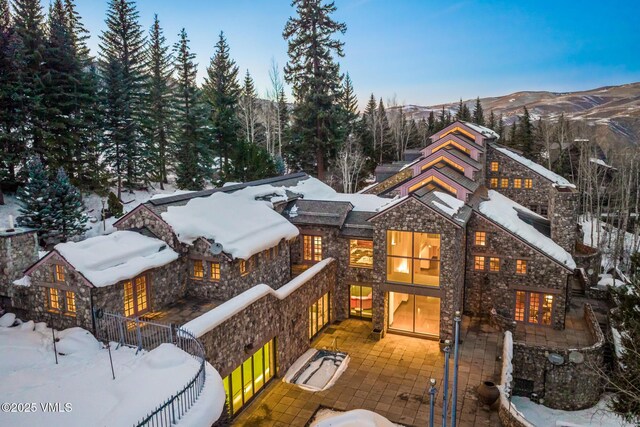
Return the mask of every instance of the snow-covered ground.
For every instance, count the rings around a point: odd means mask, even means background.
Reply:
[[[589,218],[585,216],[581,216],[579,222],[584,233],[583,239],[583,243],[588,246],[599,248],[603,253],[601,266],[606,270],[615,266],[611,257],[612,249],[615,244],[618,234],[623,232],[614,226],[609,232],[609,227],[603,222],[595,218]],[[633,233],[624,231],[624,243],[623,258],[626,262],[633,253],[640,250],[640,239],[634,242],[634,237]]]
[[[514,396],[511,401],[516,407],[526,418],[530,422],[538,427],[611,427],[632,426],[632,424],[626,423],[619,417],[607,409],[608,396],[604,396],[596,406],[586,409],[578,411],[566,411],[553,409],[533,403],[530,399],[524,397]]]
[[[314,392],[326,390],[335,384],[337,380],[347,368],[349,360],[349,356],[343,353],[338,353],[332,352],[321,357],[317,357],[319,350],[314,349],[310,349],[294,362],[285,375],[283,381],[293,383],[305,390]]]
[[[136,353],[135,349],[124,347],[117,349],[115,343],[110,344],[116,380],[112,379],[108,350],[87,331],[78,327],[56,332],[59,365],[55,363],[51,330],[44,324],[30,321],[14,327],[0,327],[0,394],[2,402],[28,404],[31,413],[0,411],[0,426],[26,427],[51,425],[78,426],[130,426],[138,421],[187,383],[197,372],[199,365],[197,360],[171,344],[164,344],[149,352]],[[204,389],[199,399],[187,414],[191,422],[179,424],[191,426],[210,426],[220,415],[224,404],[225,396],[221,378],[211,366],[207,363],[207,377]],[[47,403],[60,403],[60,411],[44,411]]]
[[[323,409],[318,411],[313,422],[309,425],[312,427],[403,427],[399,424],[394,424],[384,417],[374,412],[362,409],[358,409],[344,412],[336,411],[328,409]]]

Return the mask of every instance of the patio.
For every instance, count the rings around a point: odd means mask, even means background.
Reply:
[[[329,348],[335,338],[339,350],[347,352],[351,358],[348,368],[330,389],[312,394],[277,378],[251,403],[238,416],[233,425],[242,426],[305,426],[318,408],[322,406],[337,410],[366,409],[374,411],[386,417],[393,422],[408,426],[427,425],[429,409],[428,383],[431,376],[437,380],[436,423],[442,423],[442,383],[444,368],[444,357],[436,341],[390,334],[378,342],[367,339],[372,325],[365,321],[351,319],[330,326],[311,345],[317,348]],[[499,424],[497,413],[478,402],[475,389],[483,380],[499,381],[501,363],[497,358],[501,353],[501,335],[476,321],[465,317],[462,325],[460,362],[458,388],[458,426],[490,426]]]

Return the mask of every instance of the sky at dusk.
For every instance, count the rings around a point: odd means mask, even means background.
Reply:
[[[371,93],[386,100],[395,96],[398,103],[426,105],[471,98],[499,95],[521,90],[570,91],[640,81],[640,32],[638,28],[640,1],[497,1],[357,0],[336,0],[337,11],[334,17],[346,23],[348,28],[343,38],[346,57],[340,59],[342,70],[350,74],[362,106]],[[147,31],[156,12],[170,44],[174,43],[181,28],[186,28],[199,64],[199,80],[202,81],[220,31],[225,31],[234,58],[243,74],[248,68],[262,96],[268,87],[268,73],[272,58],[282,67],[287,61],[287,46],[281,35],[288,17],[295,12],[287,0],[138,0],[141,24]],[[108,2],[104,0],[77,0],[78,8],[91,35],[90,48],[97,53],[98,35],[105,27],[104,20]]]

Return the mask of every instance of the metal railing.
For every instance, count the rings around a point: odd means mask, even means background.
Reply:
[[[190,332],[174,325],[147,321],[143,318],[129,318],[113,313],[100,312],[95,314],[96,335],[98,339],[104,340],[137,349],[136,353],[142,349],[149,351],[164,343],[172,344],[194,357],[199,363],[198,370],[185,385],[150,412],[141,420],[133,425],[138,427],[145,426],[163,427],[175,425],[189,410],[200,396],[206,380],[205,366],[206,362],[204,348],[200,341]]]

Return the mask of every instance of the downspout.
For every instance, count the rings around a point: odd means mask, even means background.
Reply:
[[[90,305],[92,316],[92,324],[93,334],[95,337],[97,333],[96,326],[95,312],[94,305],[94,299],[93,288],[89,288],[90,294]]]

